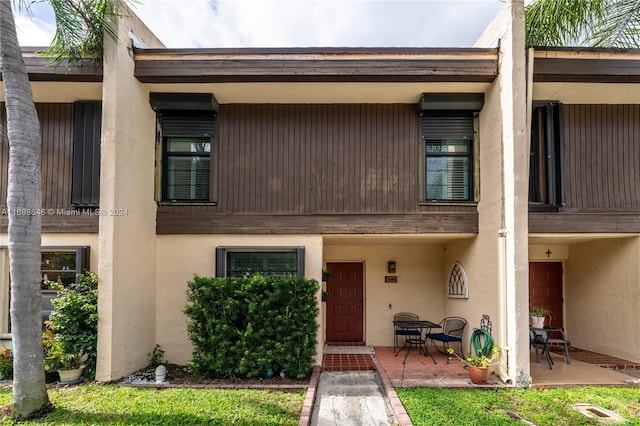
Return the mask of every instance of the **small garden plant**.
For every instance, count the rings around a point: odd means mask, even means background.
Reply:
[[[156,367],[160,365],[165,363],[164,356],[165,352],[161,347],[159,344],[156,344],[153,350],[148,354],[149,358],[149,367],[155,368]]]
[[[456,354],[453,348],[448,348],[447,351],[449,355],[449,359],[454,358],[471,366],[485,368],[490,366],[495,363],[500,356],[500,348],[497,346],[493,346],[489,353],[490,354],[485,355],[481,352],[475,356],[468,355],[465,359]]]
[[[548,315],[552,315],[552,312],[546,308],[541,306],[531,306],[529,310],[530,312],[530,316],[539,317],[545,317]]]
[[[80,274],[78,282],[63,286],[54,282],[49,282],[50,286],[58,290],[57,297],[52,300],[53,310],[50,316],[50,320],[45,326],[43,337],[43,343],[45,350],[45,364],[52,370],[60,368],[73,368],[79,366],[81,362],[85,365],[84,373],[85,377],[91,378],[95,377],[95,369],[97,357],[97,329],[98,323],[97,302],[99,277],[94,273],[90,272],[86,274]]]

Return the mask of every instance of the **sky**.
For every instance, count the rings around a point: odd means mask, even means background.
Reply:
[[[482,32],[504,4],[504,0],[137,0],[127,3],[168,48],[304,47],[468,47],[473,45]],[[46,2],[32,4],[30,16],[24,12],[17,12],[15,18],[21,46],[48,46],[55,28],[52,13]]]

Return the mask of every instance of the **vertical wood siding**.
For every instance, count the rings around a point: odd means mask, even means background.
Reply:
[[[71,171],[73,148],[73,104],[57,104],[47,103],[36,105],[41,123],[42,143],[42,172],[43,208],[69,208],[71,196]]]
[[[588,210],[617,210],[640,209],[640,105],[565,105],[566,193],[567,209]]]
[[[158,205],[157,233],[402,233],[425,232],[477,232],[477,210],[475,205],[419,205],[418,182],[425,173],[419,169],[419,155],[423,155],[418,134],[418,112],[415,105],[397,104],[234,104],[220,106],[218,148],[218,198],[215,205]]]
[[[46,103],[44,104],[36,104],[37,111],[41,126],[42,146],[42,208],[68,208],[70,204],[71,174],[73,123],[73,105],[68,103]],[[0,177],[0,205],[5,207],[7,193],[9,144],[6,132],[6,112],[3,105],[1,114],[2,126],[0,150],[0,163],[2,170]]]
[[[387,213],[410,213],[442,211],[442,207],[418,205],[419,154],[418,125],[418,113],[415,105],[399,104],[334,104],[312,105],[277,104],[234,104],[221,106],[219,116],[218,200],[216,206],[160,206],[159,212],[213,213],[364,214]],[[465,206],[446,206],[445,211],[471,211]]]
[[[42,178],[41,182],[42,190],[42,209],[53,209],[54,214],[48,214],[44,216],[42,222],[43,232],[97,232],[97,218],[93,216],[69,216],[55,215],[58,209],[70,210],[73,142],[73,103],[37,103],[36,107],[41,126],[42,146]],[[2,129],[0,133],[0,207],[5,208],[7,191],[9,146],[6,131],[6,112],[3,103],[0,114]],[[6,217],[2,217],[2,232],[6,231]]]
[[[318,213],[365,213],[417,211],[415,168],[417,164],[417,113],[412,105],[232,105],[222,108],[220,115],[220,197],[218,205],[225,212]]]

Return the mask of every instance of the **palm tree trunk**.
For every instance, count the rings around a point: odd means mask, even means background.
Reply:
[[[6,95],[7,131],[9,142],[9,160],[7,202],[8,214],[8,242],[10,262],[11,290],[11,300],[10,313],[14,351],[13,411],[15,418],[31,418],[48,411],[51,407],[46,389],[43,360],[41,313],[42,307],[40,291],[40,241],[41,221],[40,156],[41,148],[40,127],[32,96],[32,91],[18,42],[10,1],[0,0],[0,67]]]

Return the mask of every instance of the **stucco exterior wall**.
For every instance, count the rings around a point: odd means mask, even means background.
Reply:
[[[554,261],[565,260],[569,258],[570,247],[568,245],[558,244],[551,244],[547,245],[529,245],[529,257],[530,261]]]
[[[444,315],[443,301],[445,284],[442,272],[443,246],[439,245],[377,245],[343,245],[339,246],[329,245],[325,246],[324,255],[324,262],[364,262],[364,294],[365,298],[364,325],[365,343],[376,346],[393,346],[393,315],[400,312],[415,312],[420,318],[438,323]],[[387,274],[387,261],[395,260],[397,270],[395,274]],[[397,283],[385,283],[385,275],[393,275],[397,276]]]
[[[570,246],[570,258],[565,263],[565,320],[567,336],[573,346],[626,359],[631,361],[640,362],[640,318],[637,314],[640,310],[640,237],[600,240]]]
[[[468,274],[478,280],[475,285],[484,293],[469,299],[471,303],[467,311],[472,321],[479,321],[483,312],[490,315],[494,326],[494,339],[503,349],[500,371],[503,380],[513,385],[526,386],[530,383],[528,323],[528,246],[527,242],[528,194],[528,167],[529,155],[526,113],[527,98],[525,77],[524,4],[523,0],[509,0],[476,43],[476,47],[500,46],[499,76],[486,94],[480,125],[480,172],[479,233],[476,241],[467,247],[456,242],[452,255],[458,254],[468,266]],[[448,304],[447,314],[453,311]]]
[[[131,35],[158,42],[145,27],[132,13],[123,13],[117,26],[118,42],[107,41],[105,48],[103,91],[102,139],[101,148],[101,193],[100,206],[102,210],[123,212],[101,216],[99,226],[100,241],[98,272],[100,278],[98,359],[96,379],[101,382],[119,378],[148,364],[148,356],[155,344],[155,219],[156,205],[154,199],[155,117],[148,100],[149,93],[133,76],[134,64],[130,49]]]
[[[537,82],[533,88],[533,99],[545,101],[550,100],[561,102],[567,104],[635,104],[640,103],[640,85],[636,84],[614,83],[595,83],[591,82],[581,83],[569,83],[565,82],[559,83],[545,83]]]
[[[284,236],[252,235],[166,235],[156,237],[156,296],[155,301],[156,319],[155,328],[156,341],[165,351],[165,358],[172,363],[184,364],[190,361],[192,346],[186,331],[186,317],[183,312],[186,302],[187,283],[196,275],[207,276],[215,276],[215,262],[216,246],[273,247],[305,247],[305,276],[320,281],[322,268],[322,240],[320,236],[308,235]],[[318,333],[317,363],[321,364],[323,343],[321,330],[319,326]],[[318,303],[320,303],[320,292],[318,292]]]
[[[43,102],[41,103],[60,102],[89,101],[98,101],[102,99],[102,83],[88,82],[42,82],[32,81],[31,83],[33,94],[33,102]],[[0,102],[5,100],[4,86],[0,85]]]

